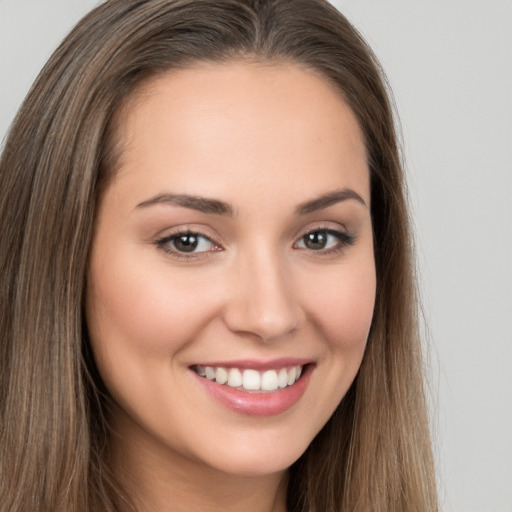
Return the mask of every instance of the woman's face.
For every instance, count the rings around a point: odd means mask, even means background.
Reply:
[[[353,114],[330,83],[295,65],[234,62],[229,64],[202,64],[189,70],[172,71],[146,84],[129,101],[118,120],[122,152],[117,173],[102,196],[95,229],[87,287],[87,318],[93,352],[101,375],[116,404],[110,421],[134,455],[243,475],[267,474],[285,469],[299,457],[332,414],[352,382],[361,363],[372,317],[376,288],[370,212],[369,172],[362,135]]]

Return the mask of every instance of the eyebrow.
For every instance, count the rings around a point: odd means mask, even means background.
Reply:
[[[296,212],[299,215],[305,215],[328,207],[340,202],[352,199],[355,200],[366,207],[367,205],[361,196],[352,189],[344,188],[324,194],[314,199],[301,204],[297,207]]]
[[[203,213],[233,216],[234,214],[233,208],[227,203],[219,200],[184,194],[161,194],[138,204],[136,208],[144,208],[159,204],[169,204],[183,207],[199,211]]]
[[[198,196],[183,194],[167,194],[160,194],[138,204],[136,208],[144,208],[160,204],[170,204],[195,210],[203,213],[230,216],[234,216],[234,211],[232,206],[224,201]],[[328,207],[340,202],[352,199],[365,206],[367,205],[360,195],[351,189],[342,189],[333,191],[301,204],[296,208],[295,213],[298,215],[305,215]]]

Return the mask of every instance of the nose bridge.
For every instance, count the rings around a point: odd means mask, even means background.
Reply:
[[[300,310],[294,290],[291,270],[284,256],[274,247],[260,244],[255,249],[239,255],[235,280],[232,285],[234,289],[230,295],[230,299],[226,312],[226,323],[232,331],[251,333],[266,341],[270,341],[285,335],[298,327],[300,322]]]

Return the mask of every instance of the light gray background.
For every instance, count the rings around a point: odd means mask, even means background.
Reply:
[[[438,468],[443,508],[445,512],[512,512],[512,100],[512,0],[337,0],[333,1],[366,37],[383,63],[393,88],[403,129],[415,223],[422,288],[432,354],[433,425],[437,433]],[[95,0],[0,0],[0,136],[2,140],[21,100],[52,50],[84,13],[99,3]]]

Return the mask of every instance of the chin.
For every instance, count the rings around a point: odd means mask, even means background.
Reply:
[[[259,456],[239,458],[231,458],[220,461],[214,466],[217,470],[230,475],[244,477],[256,477],[274,474],[286,471],[302,454],[302,452],[292,457],[269,454],[264,457]]]
[[[277,439],[275,437],[270,440],[263,440],[248,436],[246,440],[235,440],[226,447],[219,446],[219,449],[207,455],[209,460],[205,460],[204,452],[202,460],[212,467],[226,474],[251,477],[275,474],[286,470],[302,456],[311,441],[309,437],[301,439],[290,439],[290,435],[284,434]]]

